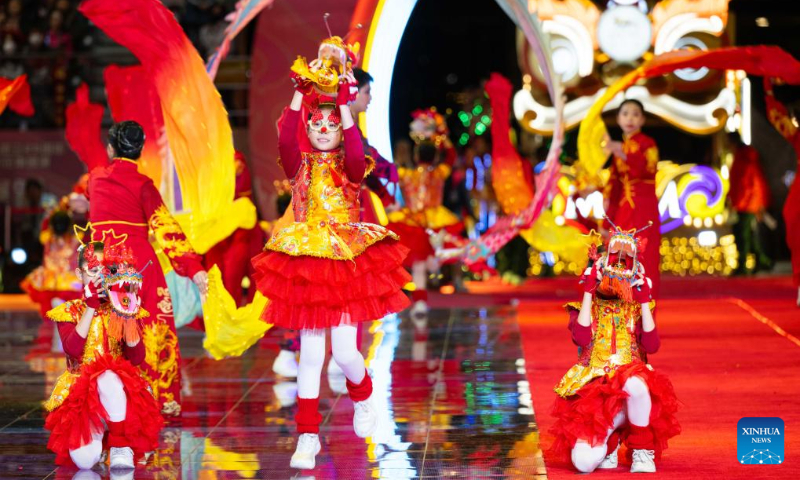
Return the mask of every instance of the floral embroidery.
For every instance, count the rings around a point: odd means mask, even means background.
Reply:
[[[641,306],[617,299],[611,300],[595,299],[592,304],[592,343],[586,348],[581,350],[578,361],[561,380],[554,390],[564,398],[572,395],[593,379],[606,375],[613,376],[617,368],[635,362],[643,362],[645,358],[635,339],[635,327],[641,320]],[[564,306],[569,309],[580,309],[580,303],[571,303]],[[651,309],[656,305],[651,301]]]
[[[295,221],[273,235],[267,243],[265,249],[296,256],[302,255],[339,260],[349,260],[362,253],[371,245],[387,237],[398,238],[395,234],[378,225],[358,223],[360,183],[350,182],[343,169],[343,158],[340,151],[304,153],[301,167],[291,183]]]

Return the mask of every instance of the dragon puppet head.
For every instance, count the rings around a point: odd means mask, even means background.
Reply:
[[[136,259],[132,251],[125,243],[126,235],[118,236],[111,230],[102,233],[102,240],[80,245],[79,254],[82,258],[82,267],[91,278],[100,277],[101,281],[98,290],[98,295],[107,299],[109,315],[108,333],[110,337],[116,340],[124,338],[127,343],[137,343],[140,337],[140,331],[137,320],[141,315],[141,298],[139,294],[142,284],[142,272],[136,269]]]
[[[597,252],[597,246],[592,244],[589,257],[596,262],[601,278],[597,288],[598,293],[605,297],[620,298],[629,302],[633,301],[632,293],[633,283],[638,279],[644,276],[644,269],[637,259],[646,247],[646,240],[637,235],[651,226],[653,222],[640,229],[623,230],[612,223],[612,229],[608,240],[605,245],[605,251],[601,254]]]

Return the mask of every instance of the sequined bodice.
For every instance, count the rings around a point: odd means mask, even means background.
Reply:
[[[62,238],[53,238],[45,247],[44,263],[45,268],[58,272],[73,272],[77,266],[76,242],[73,237],[64,237]]]
[[[451,168],[444,163],[436,166],[426,165],[419,165],[414,169],[404,168],[398,169],[401,190],[408,209],[412,212],[419,212],[431,208],[442,206],[444,182],[450,174]]]
[[[293,199],[299,199],[293,202],[295,218],[296,222],[306,222],[312,224],[342,223],[357,222],[359,218],[358,184],[349,181],[343,169],[343,157],[339,150],[334,152],[312,152],[303,154],[303,162],[297,175],[292,183]]]
[[[644,359],[635,336],[637,325],[641,317],[641,305],[625,302],[619,299],[609,300],[597,299],[592,303],[593,332],[592,343],[585,349],[581,353],[579,364],[608,372],[620,366]]]
[[[613,377],[619,367],[636,362],[645,362],[646,358],[637,341],[636,333],[641,317],[641,306],[634,303],[628,303],[618,299],[608,300],[596,298],[592,304],[592,342],[585,348],[581,349],[578,361],[564,376],[554,390],[565,399],[594,379],[606,376]],[[581,304],[569,304],[568,307],[579,309]]]

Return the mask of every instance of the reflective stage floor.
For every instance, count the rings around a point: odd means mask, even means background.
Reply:
[[[352,403],[344,391],[344,379],[323,377],[320,406],[324,421],[321,432],[322,450],[313,471],[299,471],[288,468],[296,437],[293,426],[295,383],[277,378],[271,369],[282,334],[273,331],[241,358],[218,361],[207,358],[201,346],[203,333],[184,329],[179,333],[183,357],[183,415],[181,421],[163,429],[159,449],[146,465],[138,465],[133,475],[112,475],[101,469],[76,475],[76,471],[53,466],[54,456],[46,449],[47,438],[41,401],[48,396],[54,381],[66,366],[62,354],[53,353],[51,334],[34,311],[5,310],[0,317],[0,478],[119,479],[272,479],[305,478],[327,479],[396,478],[546,478],[517,323],[513,308],[503,307],[432,310],[427,320],[412,320],[405,315],[371,323],[361,346],[374,380],[374,401],[381,416],[377,435],[365,440],[356,437],[352,428]]]

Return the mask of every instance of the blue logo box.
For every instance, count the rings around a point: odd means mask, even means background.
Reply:
[[[737,453],[739,463],[745,465],[771,465],[780,464],[785,461],[784,448],[785,425],[783,419],[776,417],[744,417],[737,423]]]

